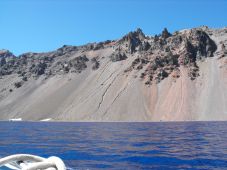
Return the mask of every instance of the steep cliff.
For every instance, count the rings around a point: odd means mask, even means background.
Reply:
[[[92,43],[82,46],[63,46],[55,51],[44,53],[26,53],[16,57],[10,52],[6,50],[0,50],[0,120],[6,120],[14,118],[21,118],[24,120],[37,120],[50,119],[58,121],[179,121],[202,120],[227,120],[227,29],[212,29],[203,27],[185,30],[179,31],[172,34],[166,29],[159,35],[153,37],[144,35],[141,29],[129,33],[120,39],[116,40],[97,43]]]

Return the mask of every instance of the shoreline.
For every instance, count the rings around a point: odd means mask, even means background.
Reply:
[[[179,121],[38,121],[28,120],[16,121],[0,120],[0,124],[2,122],[10,122],[31,123],[186,123],[199,122],[197,123],[201,122],[201,123],[205,122],[209,123],[207,122],[227,122],[227,120],[195,120],[191,121],[193,120]]]

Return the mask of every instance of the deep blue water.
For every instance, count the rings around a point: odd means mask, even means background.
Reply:
[[[0,122],[0,156],[4,157],[11,154],[26,153],[47,157],[55,155],[63,159],[67,166],[77,170],[110,169],[132,170],[143,169],[161,169],[165,170],[176,169],[227,169],[227,122],[204,122],[166,123],[162,122],[158,123],[55,123],[43,122],[39,123],[29,122]]]

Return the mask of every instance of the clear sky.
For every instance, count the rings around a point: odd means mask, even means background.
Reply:
[[[204,25],[217,28],[227,26],[227,0],[0,0],[0,49],[8,49],[17,55],[26,52],[31,51],[35,52],[50,51],[60,47],[65,44],[68,45],[81,45],[90,42],[97,42],[109,39],[116,39],[129,32],[139,27],[148,35],[152,35],[160,33],[165,26],[172,32],[176,30]]]

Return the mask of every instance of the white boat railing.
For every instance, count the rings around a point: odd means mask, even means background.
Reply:
[[[0,159],[0,167],[3,166],[5,166],[11,169],[20,170],[36,170],[40,169],[53,170],[66,170],[66,167],[63,161],[59,158],[54,156],[47,158],[45,158],[33,155],[27,154],[15,154],[17,155],[13,155],[5,157]]]

